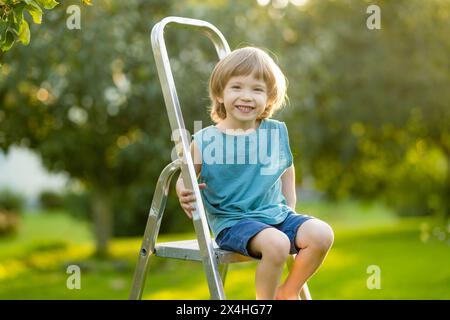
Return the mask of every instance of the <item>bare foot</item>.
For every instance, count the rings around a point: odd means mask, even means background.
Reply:
[[[275,298],[275,300],[301,300],[299,295],[297,294],[290,294],[285,291],[282,286],[279,286],[276,291]]]

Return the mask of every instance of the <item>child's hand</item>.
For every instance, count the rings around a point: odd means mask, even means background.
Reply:
[[[192,219],[192,211],[195,210],[195,204],[196,198],[192,189],[185,189],[183,181],[180,177],[177,182],[176,187],[176,192],[181,206],[184,211],[189,218]],[[206,188],[206,184],[204,183],[200,183],[198,188],[202,189]]]

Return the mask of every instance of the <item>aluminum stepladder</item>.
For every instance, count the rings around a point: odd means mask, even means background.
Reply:
[[[153,197],[135,273],[129,298],[133,300],[141,299],[147,273],[150,255],[161,257],[197,261],[202,262],[206,276],[211,299],[218,300],[225,300],[224,285],[229,263],[249,261],[253,259],[236,253],[220,249],[211,237],[190,151],[190,136],[187,135],[167,52],[164,39],[164,29],[168,25],[184,28],[203,33],[212,41],[220,60],[230,53],[229,45],[220,31],[213,25],[205,21],[179,17],[167,17],[156,23],[151,32],[151,43],[172,132],[180,133],[173,136],[178,158],[166,166],[161,173],[157,183]],[[180,168],[185,187],[193,190],[197,201],[192,216],[193,223],[197,239],[162,243],[156,243],[172,177]],[[301,299],[311,299],[306,282],[300,294]],[[289,270],[294,260],[291,255],[287,263]]]

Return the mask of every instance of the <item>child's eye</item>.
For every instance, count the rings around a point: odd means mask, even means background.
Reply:
[[[240,89],[240,86],[235,85],[230,88],[234,89]]]
[[[260,88],[256,88],[253,90],[260,92],[264,92],[264,89]]]

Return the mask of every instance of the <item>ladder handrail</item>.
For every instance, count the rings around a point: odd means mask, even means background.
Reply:
[[[168,55],[164,39],[164,30],[167,25],[172,24],[178,27],[199,31],[207,35],[214,45],[220,60],[230,52],[229,46],[225,38],[217,28],[208,22],[200,20],[178,17],[166,17],[159,22],[152,28],[151,35],[151,39],[152,47],[163,94],[178,158],[183,160],[181,164],[182,177],[186,188],[193,190],[197,201],[196,210],[193,211],[193,221],[198,240],[201,253],[207,275],[211,293],[213,293],[212,299],[225,299],[223,287],[217,267],[217,263],[214,259],[214,253],[212,239],[210,234],[205,211],[190,151],[190,138],[187,134],[171,69]]]

